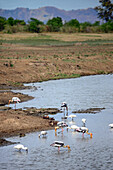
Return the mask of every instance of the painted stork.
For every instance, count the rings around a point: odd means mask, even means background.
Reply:
[[[13,97],[11,100],[10,99],[8,104],[12,103],[10,102],[15,103],[15,111],[16,109],[16,103],[19,103],[21,100],[17,97]]]
[[[55,141],[55,142],[50,145],[50,146],[57,147],[58,147],[58,151],[60,151],[60,147],[67,148],[68,148],[68,152],[70,150],[70,146],[68,145],[64,145],[64,142],[60,141]]]

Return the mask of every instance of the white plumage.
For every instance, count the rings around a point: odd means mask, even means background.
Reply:
[[[17,102],[17,103],[21,101],[18,97],[13,97],[12,100],[12,102]]]
[[[15,110],[16,108],[16,103],[19,103],[21,100],[17,97],[13,97],[11,100],[10,99],[8,104],[12,103],[10,102],[15,103]]]
[[[86,126],[85,122],[86,124],[86,119],[84,118],[82,119],[83,125],[84,128]]]
[[[58,121],[57,126],[62,127],[67,127],[68,125],[63,121],[60,122],[59,123]]]
[[[74,117],[75,119],[76,115],[72,114],[67,117],[72,118],[72,121]]]
[[[23,151],[22,150],[28,151],[28,148],[21,144],[19,144],[13,147],[19,151]]]
[[[47,131],[41,131],[41,134],[40,132],[39,137],[42,136],[43,136],[43,137],[47,135]]]
[[[108,125],[110,126],[109,127],[113,128],[113,123]]]
[[[82,122],[85,123],[86,121],[85,117],[84,119],[83,117]]]

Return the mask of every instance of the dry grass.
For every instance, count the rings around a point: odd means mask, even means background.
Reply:
[[[104,74],[113,73],[113,34],[72,34],[49,33],[41,34],[32,34],[28,33],[22,34],[16,33],[18,34],[0,34],[2,42],[0,48],[1,53],[0,54],[0,83],[10,85],[17,85],[17,82],[33,82],[46,80],[51,79],[63,78],[74,77],[82,75],[100,74]],[[49,40],[54,40],[50,41],[50,45],[46,45]],[[42,45],[37,45],[42,41]],[[58,45],[52,45],[53,42]],[[64,42],[69,42],[69,44],[65,44]],[[7,41],[12,39],[12,42]],[[70,43],[73,42],[73,44]],[[64,43],[64,45],[61,44]]]

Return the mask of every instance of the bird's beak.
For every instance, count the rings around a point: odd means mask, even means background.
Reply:
[[[69,145],[67,145],[62,147],[67,148],[69,149],[67,150],[71,150]]]
[[[94,137],[93,136],[92,132],[91,134],[90,132],[90,138]]]

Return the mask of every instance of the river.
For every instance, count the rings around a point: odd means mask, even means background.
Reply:
[[[55,130],[49,130],[46,138],[39,138],[38,136],[40,132],[30,133],[25,136],[21,138],[15,136],[7,139],[14,142],[19,142],[28,147],[28,153],[24,152],[18,152],[13,149],[13,145],[5,146],[0,148],[0,169],[16,170],[20,169],[25,170],[47,170],[58,170],[56,169],[62,170],[66,169],[67,170],[73,169],[80,170],[106,170],[104,169],[113,170],[113,129],[110,129],[108,125],[113,122],[113,75],[97,75],[95,76],[87,76],[73,79],[53,80],[45,82],[30,84],[25,84],[28,85],[36,86],[38,90],[26,90],[18,91],[35,97],[34,99],[27,102],[17,104],[18,108],[30,107],[45,108],[60,108],[62,102],[64,101],[68,103],[69,110],[68,114],[70,115],[73,111],[81,109],[96,108],[106,108],[98,113],[94,114],[76,114],[73,123],[69,117],[66,122],[69,126],[73,124],[80,126],[82,126],[82,118],[86,118],[86,125],[91,133],[93,134],[93,138],[91,138],[86,133],[83,138],[82,133],[73,132],[72,130],[67,131],[64,127],[64,133],[60,133],[55,136]],[[67,145],[70,145],[72,151],[68,151],[66,148],[61,148],[59,153],[57,148],[51,147],[50,144],[57,140],[62,141]],[[55,115],[55,119],[61,121],[63,113],[59,113]],[[14,107],[14,105],[11,106]]]

